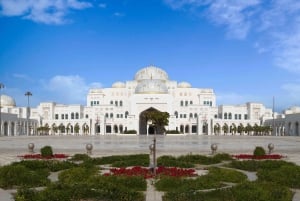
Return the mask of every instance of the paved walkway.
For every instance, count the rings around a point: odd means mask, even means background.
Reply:
[[[149,153],[149,146],[153,141],[154,136],[140,136],[132,135],[128,136],[120,135],[108,135],[104,136],[58,136],[0,137],[0,166],[10,164],[11,162],[21,160],[16,156],[28,153],[28,143],[35,143],[35,151],[38,152],[44,146],[49,145],[53,147],[54,153],[62,153],[71,155],[77,153],[86,153],[85,147],[87,143],[93,144],[93,156],[97,157],[111,155],[115,155]],[[166,155],[171,155],[175,156],[187,154],[211,154],[210,145],[215,142],[218,146],[217,152],[223,152],[231,154],[252,153],[256,146],[263,146],[267,151],[267,145],[272,142],[275,146],[274,152],[286,156],[285,160],[294,162],[300,166],[300,137],[290,137],[254,136],[209,136],[187,135],[169,135],[165,136],[157,136],[157,156]],[[161,201],[162,193],[155,191],[154,186],[148,183],[148,188],[146,194],[146,201]],[[0,201],[13,201],[10,191],[0,190]],[[300,201],[300,193],[297,189],[293,201]],[[249,179],[254,180],[256,175],[247,175]],[[52,175],[54,180],[57,175]]]

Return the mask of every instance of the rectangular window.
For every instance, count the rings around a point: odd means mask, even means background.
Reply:
[[[55,114],[55,119],[58,119],[59,115],[57,114]]]
[[[244,119],[247,120],[248,119],[248,115],[246,114],[244,114]]]
[[[61,119],[64,119],[64,114],[61,114]]]
[[[68,119],[68,114],[65,114],[65,119]]]

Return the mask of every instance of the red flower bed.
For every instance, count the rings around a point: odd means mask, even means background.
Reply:
[[[110,169],[110,173],[103,174],[106,176],[116,175],[125,176],[141,176],[145,178],[145,179],[152,178],[154,177],[153,172],[151,172],[149,168],[148,168],[137,166],[130,168],[114,168]],[[158,167],[156,170],[156,174],[158,175],[162,175],[176,177],[188,177],[194,176],[198,175],[196,174],[194,169],[187,169],[172,167]]]
[[[239,159],[248,159],[263,160],[269,159],[274,160],[281,159],[284,157],[281,155],[277,154],[273,154],[260,156],[256,156],[249,154],[241,154],[237,155],[233,155],[232,157]]]
[[[27,154],[23,155],[17,156],[24,159],[65,159],[69,157],[68,155],[64,154],[53,154],[52,156],[48,157],[42,157],[41,154]]]

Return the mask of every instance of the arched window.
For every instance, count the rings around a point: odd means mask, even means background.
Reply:
[[[74,119],[74,113],[72,111],[71,115],[71,119]]]
[[[189,133],[190,132],[189,129],[189,125],[186,125],[185,128],[185,133]]]
[[[224,119],[227,119],[227,113],[224,113]]]
[[[183,100],[182,102],[181,100],[180,105],[183,106],[184,104]]]
[[[115,106],[118,106],[118,101],[115,101]]]
[[[125,117],[126,119],[129,114],[129,112],[127,110],[125,113]]]
[[[184,133],[184,126],[182,125],[180,125],[180,132],[183,133]]]
[[[176,111],[175,110],[174,114],[177,119],[178,117],[178,112]]]
[[[122,102],[121,100],[119,104],[121,108],[123,105],[123,101]]]
[[[198,117],[197,113],[194,113],[194,118],[197,118]]]
[[[193,103],[193,101],[190,101],[190,105],[194,104]]]
[[[105,117],[108,118],[109,116],[108,112],[107,114],[106,112]]]
[[[188,106],[188,101],[185,101],[185,106]]]
[[[110,101],[110,104],[113,105],[113,101]]]
[[[193,118],[193,114],[191,112],[189,115],[189,118]]]
[[[110,118],[113,118],[113,113],[110,113]]]
[[[75,118],[78,119],[79,119],[79,115],[78,111],[75,115]]]
[[[228,119],[232,119],[232,113],[229,113],[229,115]]]

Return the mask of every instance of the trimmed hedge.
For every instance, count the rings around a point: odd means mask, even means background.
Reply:
[[[40,149],[41,155],[41,156],[45,158],[50,157],[54,156],[53,155],[53,151],[51,146],[45,146]]]

